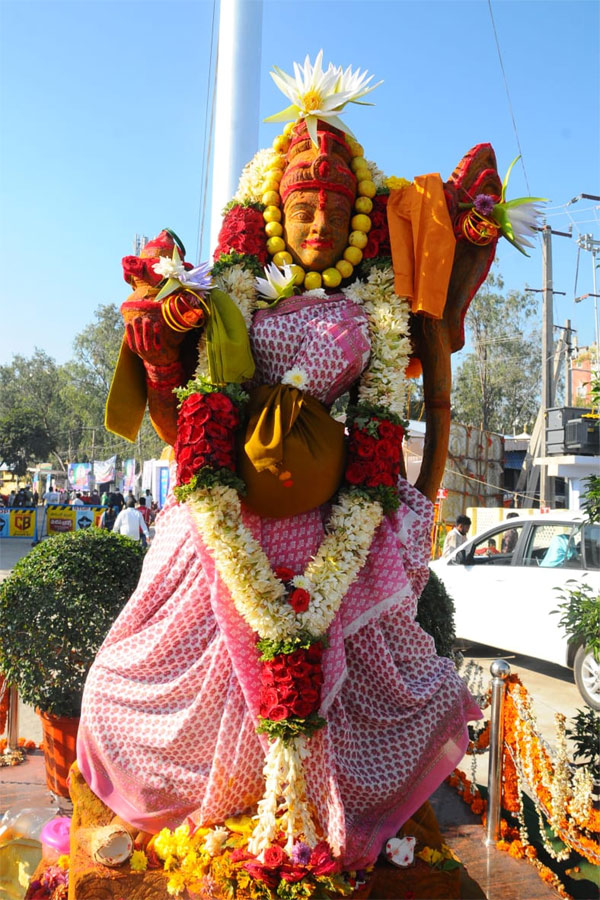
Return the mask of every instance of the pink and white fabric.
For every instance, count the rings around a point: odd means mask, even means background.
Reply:
[[[186,507],[171,498],[157,520],[156,537],[145,561],[140,584],[107,637],[87,678],[78,742],[78,764],[91,789],[118,814],[139,828],[151,831],[176,826],[189,815],[197,824],[221,824],[227,817],[247,810],[262,797],[266,742],[255,733],[258,704],[259,668],[255,636],[238,614]],[[330,645],[325,654],[322,708],[329,724],[311,739],[307,770],[309,798],[331,845],[351,869],[374,861],[384,844],[437,787],[463,757],[467,743],[466,722],[482,715],[449,661],[436,655],[433,641],[415,622],[417,600],[427,580],[432,504],[405,482],[400,485],[401,507],[378,528],[367,563],[346,596],[329,632]],[[295,299],[256,316],[251,340],[263,382],[274,383],[290,367],[301,365],[320,400],[333,402],[332,384],[340,394],[365,366],[369,341],[363,312],[341,296],[299,305]],[[263,519],[245,512],[245,522],[262,546],[272,566],[286,565],[300,574],[322,541],[328,509],[324,507],[289,519]]]

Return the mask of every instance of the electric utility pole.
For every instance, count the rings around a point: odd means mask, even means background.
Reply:
[[[541,415],[541,458],[545,460],[547,453],[546,424],[546,411],[554,406],[553,349],[553,295],[566,293],[553,290],[552,253],[552,234],[571,238],[571,233],[555,231],[548,225],[544,225],[541,229],[542,239],[542,289],[527,289],[531,292],[542,292],[542,342]],[[554,506],[554,480],[548,476],[546,463],[542,462],[540,469],[540,506]]]

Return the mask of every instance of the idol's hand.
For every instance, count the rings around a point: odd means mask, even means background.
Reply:
[[[152,367],[170,365],[178,361],[180,346],[189,328],[180,327],[176,329],[167,322],[163,313],[161,302],[133,299],[122,304],[121,311],[124,318],[126,339],[130,349]],[[202,312],[198,309],[198,318],[202,319]]]

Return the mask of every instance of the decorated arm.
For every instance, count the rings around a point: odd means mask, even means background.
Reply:
[[[422,465],[416,487],[433,501],[443,476],[450,430],[451,354],[464,346],[464,319],[471,300],[487,275],[494,258],[498,238],[503,235],[523,253],[522,245],[531,246],[526,237],[533,233],[538,212],[533,204],[542,198],[526,198],[505,202],[508,173],[502,185],[498,175],[494,151],[490,144],[479,144],[466,154],[443,187],[455,243],[441,317],[432,317],[435,313],[413,303],[411,326],[414,359],[418,360],[422,368],[426,419],[426,431]],[[425,284],[424,297],[429,293]]]
[[[193,348],[197,341],[194,332],[204,324],[206,307],[203,296],[209,282],[205,266],[195,268],[182,261],[183,247],[172,231],[164,230],[157,238],[146,245],[140,257],[125,257],[123,261],[124,278],[136,289],[120,308],[125,322],[125,333],[119,361],[107,403],[106,423],[108,428],[132,440],[136,437],[147,400],[152,422],[159,436],[169,444],[175,444],[177,420],[177,400],[173,391],[184,384],[194,371]]]

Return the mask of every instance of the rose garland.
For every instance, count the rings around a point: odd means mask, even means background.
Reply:
[[[301,762],[307,751],[305,739],[326,722],[319,715],[322,679],[321,656],[327,632],[347,592],[367,560],[372,540],[385,512],[398,506],[396,490],[405,422],[400,418],[406,399],[404,374],[410,354],[408,301],[395,295],[391,260],[374,258],[390,251],[386,219],[387,190],[382,172],[362,158],[362,150],[356,164],[367,168],[378,194],[370,201],[370,232],[357,256],[371,260],[368,269],[363,263],[363,278],[341,292],[364,309],[368,317],[372,351],[370,365],[359,382],[358,405],[349,411],[350,442],[344,487],[333,505],[324,540],[303,574],[273,571],[263,549],[244,525],[231,450],[245,400],[229,386],[217,388],[209,384],[205,338],[200,338],[195,379],[180,393],[180,430],[176,450],[178,469],[177,498],[189,500],[189,509],[238,612],[257,635],[261,666],[259,730],[268,734],[271,741],[264,768],[265,794],[260,804],[251,850],[260,858],[283,829],[289,854],[293,835],[302,834],[309,847],[319,840],[307,808]],[[265,211],[265,186],[284,158],[278,149],[260,151],[243,171],[238,191],[225,215],[212,271],[213,282],[234,300],[249,327],[258,304],[257,281],[277,234],[276,219]],[[326,295],[305,283],[304,294]],[[215,415],[221,405],[222,421]]]

